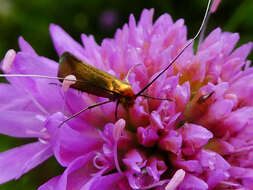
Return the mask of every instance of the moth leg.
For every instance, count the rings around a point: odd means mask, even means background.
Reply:
[[[116,122],[118,119],[117,114],[118,116],[118,108],[120,103],[119,99],[116,103],[115,114],[115,118]]]
[[[84,112],[89,109],[91,109],[95,107],[99,107],[98,106],[106,104],[112,102],[112,100],[108,100],[103,102],[95,104],[94,104],[85,108],[74,114],[70,116],[65,120],[58,126],[59,128],[68,121]]]

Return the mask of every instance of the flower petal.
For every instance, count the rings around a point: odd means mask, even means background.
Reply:
[[[43,129],[44,121],[43,123],[44,116],[37,114],[33,112],[23,111],[0,111],[0,121],[1,125],[0,129],[0,133],[3,134],[16,137],[41,137],[43,138],[45,134],[41,132],[39,132]]]
[[[37,166],[41,163],[47,159],[52,155],[52,151],[50,145],[48,144],[43,144],[39,142],[34,142],[36,143],[32,143],[25,145],[0,153],[0,183],[3,183],[13,179],[17,179],[18,178],[25,173]]]
[[[83,186],[93,178],[91,174],[98,172],[98,171],[93,165],[93,158],[95,157],[95,153],[93,152],[91,152],[78,158],[70,164],[63,174],[60,178],[57,184],[54,188],[54,190],[58,190],[77,189],[81,189],[82,185]]]
[[[120,188],[120,184],[119,182],[125,177],[124,175],[119,173],[114,173],[116,174],[105,175],[107,176],[98,177],[92,184],[89,190],[97,190],[101,189],[106,190],[117,190],[122,188]]]
[[[184,179],[184,180],[180,185],[178,188],[178,190],[185,190],[189,189],[190,190],[190,189],[199,190],[206,190],[208,189],[208,185],[201,179],[193,175],[187,174]]]
[[[57,176],[53,178],[48,181],[39,187],[38,190],[55,190],[55,188],[61,176]]]
[[[34,112],[39,113],[40,111],[33,103],[31,99],[27,95],[22,92],[22,90],[18,89],[11,85],[3,83],[0,83],[0,109],[1,111],[8,110],[18,111],[19,110],[33,111]]]
[[[54,79],[49,79],[43,78],[43,79],[36,77],[7,77],[11,84],[28,95],[34,102],[41,107],[44,113],[48,111],[53,112],[62,108],[63,100],[62,96],[59,91],[55,85],[50,85],[50,83],[58,83],[58,80]],[[16,56],[14,63],[12,67],[11,73],[20,74],[29,74],[44,75],[53,77],[57,75],[58,64],[45,58],[25,53],[21,53],[19,52]]]
[[[19,46],[21,50],[21,51],[32,54],[33,55],[37,55],[35,51],[29,43],[25,41],[23,37],[21,35],[18,39]]]
[[[95,128],[93,133],[84,133],[86,132],[81,133],[78,131],[74,130],[66,125],[63,126],[59,128],[60,123],[66,118],[60,113],[56,113],[51,116],[47,121],[46,127],[48,130],[51,138],[51,142],[53,146],[54,152],[57,159],[63,166],[67,166],[68,165],[74,160],[78,157],[92,151],[97,150],[102,147],[102,140],[99,135],[96,131]]]
[[[60,57],[65,51],[70,52],[81,59],[81,60],[85,60],[86,58],[83,56],[85,55],[84,48],[77,42],[59,26],[54,24],[51,24],[49,30],[50,28],[50,34],[52,38],[53,42],[53,43],[58,54]]]

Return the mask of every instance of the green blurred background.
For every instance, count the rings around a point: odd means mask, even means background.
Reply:
[[[80,41],[80,33],[93,34],[99,44],[103,38],[112,38],[116,29],[127,23],[130,13],[134,13],[135,17],[138,19],[143,8],[155,8],[155,18],[164,13],[169,13],[172,17],[174,21],[183,17],[188,28],[188,38],[192,37],[196,32],[202,20],[207,0],[147,0],[143,1],[139,0],[129,0],[125,1],[115,0],[53,0],[36,0],[32,1],[22,0],[0,0],[0,60],[4,57],[5,52],[9,49],[13,48],[18,50],[17,41],[18,37],[22,36],[32,45],[39,55],[45,56],[58,61],[58,57],[52,45],[48,29],[50,23],[54,23],[62,26],[75,40]],[[253,41],[253,19],[252,15],[253,5],[253,0],[223,0],[217,12],[210,18],[207,30],[207,33],[218,26],[227,31],[234,32],[239,32],[241,37],[238,45],[245,43],[249,41]],[[63,170],[57,163],[53,157],[43,164],[30,172],[17,181],[12,181],[0,186],[0,190],[10,190],[21,189],[30,190],[38,188],[42,184],[54,176],[59,175]],[[13,138],[0,135],[0,152],[25,143],[33,141],[33,139],[26,140]],[[252,60],[252,53],[249,58]]]

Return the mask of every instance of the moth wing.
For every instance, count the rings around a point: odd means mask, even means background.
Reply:
[[[113,97],[117,95],[117,93],[116,93],[111,90],[112,88],[113,76],[101,70],[82,61],[70,53],[69,52],[65,52],[61,55],[59,63],[60,61],[60,63],[58,71],[58,77],[64,78],[69,75],[73,75],[76,77],[77,81],[75,84],[71,85],[71,89],[72,88],[98,96],[113,99]]]

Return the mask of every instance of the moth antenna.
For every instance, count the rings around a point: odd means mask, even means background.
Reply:
[[[134,68],[141,65],[142,64],[135,64],[137,65],[133,65],[129,70],[125,78],[125,81],[129,83],[128,78],[130,74],[133,70]]]
[[[64,80],[75,82],[79,81],[80,83],[81,81],[73,79],[69,79],[67,78],[66,80],[66,78],[51,76],[42,75],[32,74],[0,74],[0,77],[22,77],[27,78],[29,77],[38,78],[51,79]]]
[[[88,110],[89,109],[91,109],[98,106],[106,104],[112,102],[112,100],[108,100],[103,102],[95,104],[94,104],[83,109],[67,118],[67,119],[60,123],[59,127],[58,125],[59,128],[68,121],[79,115],[84,112]]]
[[[193,38],[193,39],[190,40],[180,51],[170,62],[168,66],[163,70],[149,83],[141,90],[134,96],[137,97],[139,96],[150,86],[164,73],[168,70],[171,66],[182,54],[185,50],[185,49],[189,47],[199,35],[202,30],[208,15],[209,10],[211,2],[212,2],[212,0],[208,0],[208,4],[206,9],[205,14],[200,27],[197,33]]]

